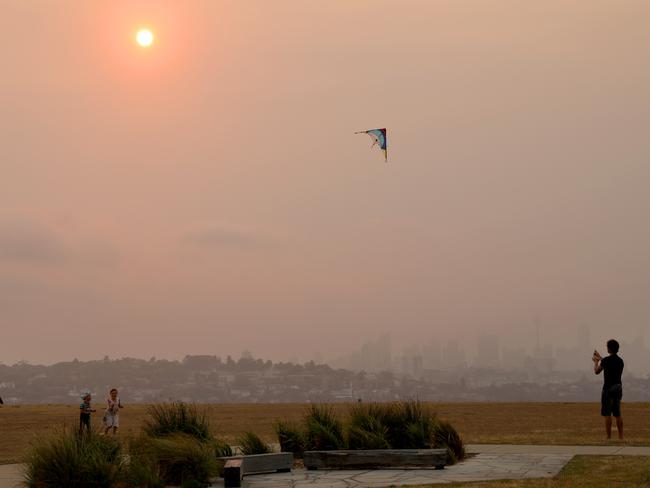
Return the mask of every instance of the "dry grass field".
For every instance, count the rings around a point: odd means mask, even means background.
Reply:
[[[521,403],[511,404],[478,403],[474,404],[434,404],[439,417],[452,423],[459,431],[467,443],[563,444],[605,444],[604,431],[597,404]],[[73,405],[6,406],[0,407],[0,463],[18,462],[33,439],[63,426],[76,426],[78,421],[78,408]],[[273,433],[274,422],[279,419],[299,420],[306,407],[300,404],[257,404],[227,405],[207,405],[215,434],[230,442],[234,442],[237,436],[248,430],[253,430],[268,441],[275,441]],[[650,404],[644,403],[624,404],[623,412],[626,428],[626,444],[637,445],[650,445]],[[147,405],[127,405],[121,414],[121,436],[137,433],[146,414]],[[94,414],[93,424],[99,428],[102,416],[101,411]],[[347,405],[335,405],[336,409],[343,412]]]

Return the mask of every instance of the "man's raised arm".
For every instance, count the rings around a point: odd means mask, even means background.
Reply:
[[[593,355],[592,359],[594,363],[594,372],[596,375],[600,374],[603,370],[601,363],[602,358],[600,354],[596,351],[594,351],[594,355]]]

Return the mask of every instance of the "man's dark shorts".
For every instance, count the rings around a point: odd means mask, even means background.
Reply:
[[[621,416],[622,384],[616,384],[607,388],[603,388],[601,399],[601,415],[607,417],[612,416],[617,417]]]

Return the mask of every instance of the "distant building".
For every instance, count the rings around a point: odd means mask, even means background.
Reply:
[[[217,368],[221,363],[220,359],[216,356],[206,355],[187,355],[183,360],[183,364],[190,369],[197,370],[212,370]]]
[[[441,343],[433,341],[426,345],[422,349],[423,367],[427,369],[440,369],[442,361],[442,352]]]
[[[497,369],[500,365],[500,359],[499,340],[498,336],[491,334],[485,334],[478,337],[477,352],[476,365],[480,367]]]
[[[461,368],[467,367],[466,354],[463,348],[459,345],[458,341],[449,341],[442,350],[442,368],[447,370]]]
[[[368,371],[379,371],[390,370],[392,365],[391,350],[391,344],[390,335],[386,334],[375,341],[364,344],[361,349],[361,369]]]
[[[400,358],[400,373],[416,378],[420,378],[422,376],[423,368],[423,359],[421,355],[417,354],[406,354]]]
[[[525,348],[521,347],[510,348],[508,347],[503,347],[502,350],[501,361],[501,365],[503,369],[512,371],[522,369],[526,360],[527,354]]]

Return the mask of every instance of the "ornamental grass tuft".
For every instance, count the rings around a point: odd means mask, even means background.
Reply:
[[[282,421],[278,421],[275,426],[275,430],[280,446],[281,452],[290,452],[294,454],[294,457],[301,458],[305,449],[305,436],[300,427],[296,424],[292,422]]]
[[[256,434],[249,431],[240,436],[237,441],[241,452],[244,455],[266,454],[270,452],[269,446]]]
[[[86,432],[80,433],[76,430],[70,429],[64,429],[35,442],[25,461],[24,483],[27,488],[39,488],[53,486],[57,486],[74,488],[91,486],[101,488],[111,488],[117,486],[123,476],[124,466],[122,462],[121,447],[118,441],[111,437],[101,436],[94,432]]]
[[[344,431],[342,423],[334,413],[333,409],[327,405],[318,405],[314,404],[309,407],[304,417],[306,449],[311,450],[333,450],[344,449],[346,445],[343,432]]]
[[[179,402],[150,405],[147,411],[149,418],[144,421],[143,430],[149,437],[162,437],[173,434],[180,433],[192,436],[202,442],[210,442],[215,439],[211,432],[207,411],[203,409],[199,410],[196,405]]]

